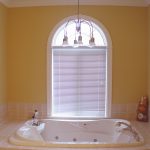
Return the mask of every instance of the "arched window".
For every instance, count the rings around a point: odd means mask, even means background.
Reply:
[[[89,33],[87,24],[83,24],[82,27],[84,29],[82,32],[83,43],[85,43],[85,45],[77,47],[73,47],[74,33],[73,32],[74,24],[68,24],[68,35],[69,43],[73,46],[65,47],[62,46],[62,41],[64,34],[64,27],[66,22],[59,26],[55,32],[53,37],[51,40],[52,42],[51,49],[48,48],[48,53],[52,53],[52,59],[48,56],[48,61],[52,61],[52,67],[49,71],[48,78],[48,84],[52,84],[52,86],[48,85],[51,89],[49,87],[48,92],[52,90],[52,97],[48,96],[48,115],[51,117],[88,118],[95,118],[110,117],[111,111],[111,77],[110,56],[110,52],[111,42],[109,43],[110,38],[105,35],[109,34],[103,30],[102,25],[100,26],[93,21],[92,23],[93,27],[93,32],[95,39],[96,46],[92,47],[88,47],[87,38]],[[51,74],[52,76],[51,82],[49,82]],[[48,65],[48,70],[50,67]]]

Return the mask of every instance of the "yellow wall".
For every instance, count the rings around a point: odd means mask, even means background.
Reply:
[[[25,103],[46,102],[46,62],[47,44],[48,38],[52,30],[58,22],[59,23],[62,19],[71,15],[75,15],[76,7],[70,6],[51,6],[47,7],[40,7],[18,8],[8,8],[8,49],[7,53],[8,75],[8,87],[7,96],[8,102],[20,102]],[[81,14],[93,17],[101,22],[108,30],[112,39],[112,44],[113,48],[112,52],[113,66],[112,97],[113,103],[133,103],[137,101],[140,96],[147,94],[147,74],[148,37],[148,23],[147,16],[148,18],[147,8],[143,7],[134,7],[92,6],[86,6],[88,7],[81,6],[80,10]]]
[[[0,104],[5,103],[6,103],[6,64],[5,60],[6,44],[6,29],[7,15],[7,11],[5,7],[0,3]]]
[[[150,58],[149,60],[150,56],[150,5],[148,8],[148,30],[149,28],[148,33],[148,65],[149,63],[148,68],[148,95],[150,99]],[[149,104],[150,104],[150,103],[149,102]]]

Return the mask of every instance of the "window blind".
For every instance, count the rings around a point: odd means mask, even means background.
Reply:
[[[52,116],[65,117],[105,117],[106,91],[106,47],[102,47],[90,48],[86,47],[72,48],[65,48],[53,47],[53,89],[52,94],[53,92],[52,99]]]

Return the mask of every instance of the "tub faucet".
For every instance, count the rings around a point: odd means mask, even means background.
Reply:
[[[37,126],[40,125],[40,122],[38,118],[39,118],[39,112],[36,110],[35,110],[33,115],[32,118],[33,120],[32,124],[33,126]]]
[[[119,127],[122,125],[125,125],[127,129],[128,128],[131,129],[132,128],[131,124],[121,121],[117,121],[119,122],[116,122],[116,126],[120,126]]]
[[[136,141],[140,141],[140,138],[138,134],[134,128],[133,128],[131,124],[121,121],[117,122],[116,125],[120,127],[122,125],[123,125],[127,126],[120,131],[128,131],[132,133],[134,138],[135,138]]]

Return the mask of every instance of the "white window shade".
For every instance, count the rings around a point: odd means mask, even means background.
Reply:
[[[106,48],[104,45],[103,47],[87,48],[89,47],[67,48],[53,47],[53,84],[52,107],[52,116],[57,117],[105,117],[106,111],[107,85],[106,79],[107,81],[106,74],[107,67],[106,58]]]

